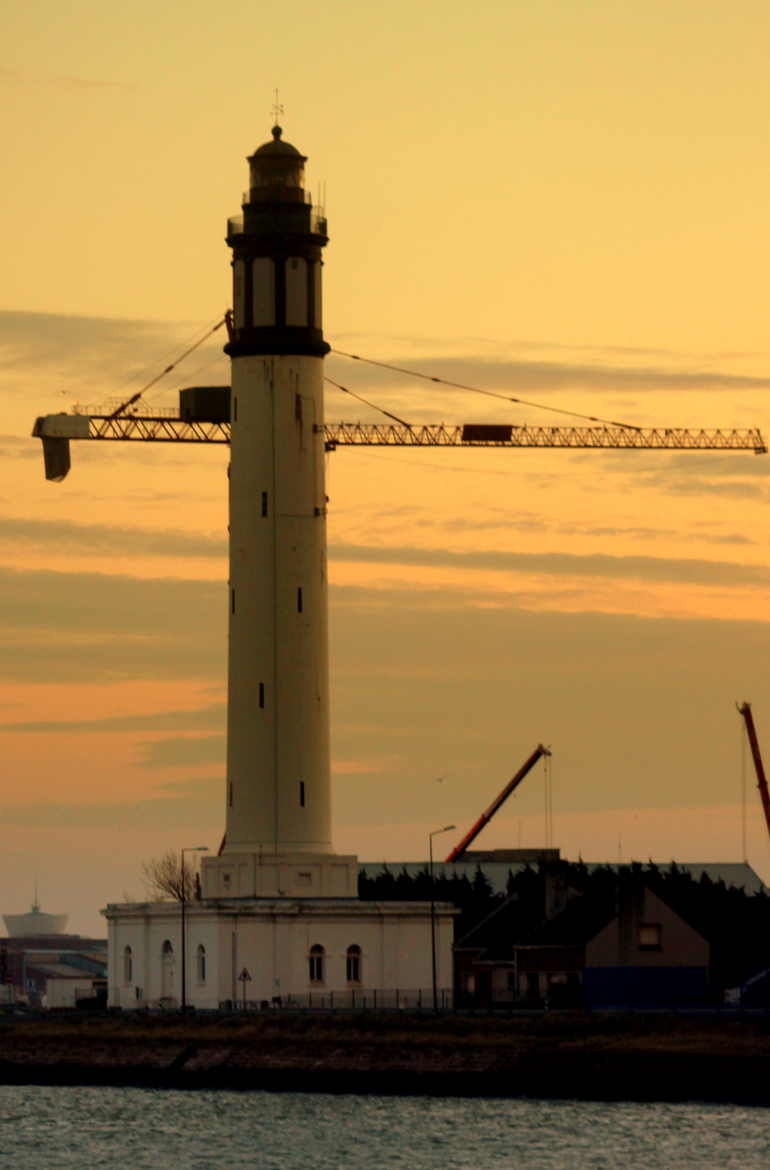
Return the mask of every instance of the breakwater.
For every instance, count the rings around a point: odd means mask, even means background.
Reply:
[[[159,1087],[456,1096],[534,1097],[634,1101],[702,1101],[770,1105],[770,1089],[764,1075],[770,1055],[770,1017],[699,1017],[624,1015],[589,1016],[555,1013],[528,1019],[406,1016],[401,1014],[320,1016],[267,1013],[248,1016],[64,1016],[30,1019],[11,1017],[0,1018],[0,1084],[138,1085]]]

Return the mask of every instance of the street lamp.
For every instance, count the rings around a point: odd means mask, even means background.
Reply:
[[[435,916],[435,896],[433,874],[433,839],[436,835],[456,829],[456,825],[450,825],[437,829],[429,833],[429,868],[431,901],[430,906],[431,944],[433,1009],[435,1014],[438,1014],[437,991],[437,972],[436,949]]]
[[[203,852],[208,851],[208,847],[204,846],[186,847],[181,850],[181,1011],[183,1015],[186,1011],[187,1004],[186,991],[186,877],[185,854],[191,852]]]

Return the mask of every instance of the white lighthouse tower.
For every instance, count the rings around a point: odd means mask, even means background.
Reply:
[[[249,187],[240,216],[229,220],[227,241],[233,252],[233,317],[228,352],[232,360],[231,411],[228,726],[226,835],[220,857],[205,859],[202,874],[204,896],[356,895],[356,858],[332,856],[330,801],[328,642],[323,413],[323,358],[329,348],[322,336],[322,249],[327,244],[326,222],[312,206],[304,190],[304,155],[283,139],[280,126],[273,127],[272,138],[249,157]]]
[[[232,251],[233,311],[227,352],[231,359],[231,460],[229,470],[229,627],[226,831],[219,853],[202,860],[200,899],[182,905],[171,902],[110,904],[104,912],[109,924],[109,1003],[124,1008],[155,1003],[213,1008],[226,1004],[290,1002],[295,1006],[367,1001],[372,1005],[430,1003],[434,986],[445,1004],[450,997],[453,907],[442,904],[359,901],[357,857],[334,853],[331,840],[326,540],[323,413],[323,359],[329,348],[322,334],[322,255],[327,239],[325,219],[312,206],[303,186],[305,157],[274,126],[271,139],[249,157],[250,177],[241,215],[228,220],[227,242]]]

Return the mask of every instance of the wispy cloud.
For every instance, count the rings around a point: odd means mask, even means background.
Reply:
[[[745,375],[704,368],[680,369],[651,364],[639,365],[614,365],[604,362],[587,363],[580,361],[538,361],[473,354],[448,356],[438,353],[434,356],[406,357],[396,354],[387,360],[390,365],[409,368],[427,377],[438,377],[454,382],[500,392],[523,393],[525,389],[543,393],[573,389],[641,394],[650,391],[668,391],[687,392],[709,390],[713,391],[764,390],[770,388],[770,376]],[[370,386],[409,387],[409,376],[360,362],[356,362],[332,355],[328,362],[335,378],[345,385],[345,376]],[[424,386],[433,396],[452,392],[447,386]]]
[[[115,526],[104,524],[81,524],[64,521],[49,521],[0,515],[0,541],[11,541],[17,546],[50,550],[63,546],[71,553],[93,553],[130,556],[227,558],[227,541],[225,536],[212,536],[178,530],[159,530]]]
[[[191,766],[214,763],[224,766],[226,747],[224,735],[208,735],[202,736],[174,737],[142,742],[138,746],[140,765],[147,768]]]
[[[210,791],[180,792],[176,795],[111,803],[106,802],[60,803],[46,801],[31,803],[7,804],[0,806],[0,821],[8,826],[31,827],[39,830],[46,827],[65,829],[112,829],[116,830],[139,829],[151,830],[164,829],[172,830],[194,826],[205,826],[209,828],[220,823],[222,814],[221,780],[218,791],[212,784]]]
[[[221,731],[226,719],[226,706],[222,702],[198,709],[157,712],[126,716],[117,716],[94,719],[60,721],[48,720],[1,723],[0,730],[8,732],[42,734],[79,734],[140,731],[144,732],[178,730],[201,731]]]
[[[484,569],[505,572],[532,573],[576,578],[629,579],[711,585],[765,585],[770,583],[770,567],[737,562],[679,558],[658,558],[646,556],[613,556],[608,554],[520,553],[494,550],[462,552],[446,549],[419,549],[412,547],[381,547],[338,543],[330,547],[330,556],[342,561],[418,566],[439,566],[460,569]]]
[[[515,350],[503,355],[473,348],[469,338],[467,352],[447,354],[445,347],[417,355],[399,346],[395,338],[387,362],[426,375],[519,397],[572,390],[642,396],[650,390],[674,392],[760,390],[770,389],[770,375],[746,375],[677,357],[669,361],[633,362],[632,358],[666,358],[665,351],[614,350],[590,347],[596,358],[586,362],[580,347],[569,347],[573,360],[532,359]],[[106,398],[119,394],[120,387],[138,380],[142,372],[155,373],[158,364],[175,356],[178,348],[211,322],[196,325],[5,311],[0,312],[0,368],[20,371],[17,388],[28,387],[29,369],[56,368],[65,397],[99,394]],[[354,389],[387,389],[389,405],[399,404],[408,414],[411,406],[429,411],[435,404],[445,415],[448,409],[483,404],[479,396],[331,354],[327,370],[334,379]],[[227,382],[230,377],[218,334],[178,373],[191,376],[202,361],[207,367],[206,381]],[[335,417],[350,417],[351,401],[331,389],[328,398]],[[181,383],[176,374],[164,386],[163,393]],[[109,383],[105,381],[105,369],[118,372]],[[539,347],[563,350],[555,343],[544,342]],[[485,400],[484,411],[494,407],[494,399]]]
[[[225,587],[206,582],[171,579],[138,580],[131,577],[105,574],[26,571],[0,568],[0,678],[59,681],[77,678],[80,682],[143,677],[221,679],[224,669],[226,629]]]
[[[11,86],[43,88],[53,88],[63,90],[88,90],[92,89],[133,91],[138,88],[136,82],[123,82],[112,79],[82,77],[75,75],[62,75],[36,76],[3,66],[0,70],[0,84]]]

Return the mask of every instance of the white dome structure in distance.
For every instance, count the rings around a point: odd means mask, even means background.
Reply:
[[[37,937],[47,935],[64,934],[69,916],[65,914],[53,914],[42,912],[36,898],[29,912],[20,914],[13,914],[3,915],[3,919],[8,936],[12,938]]]

